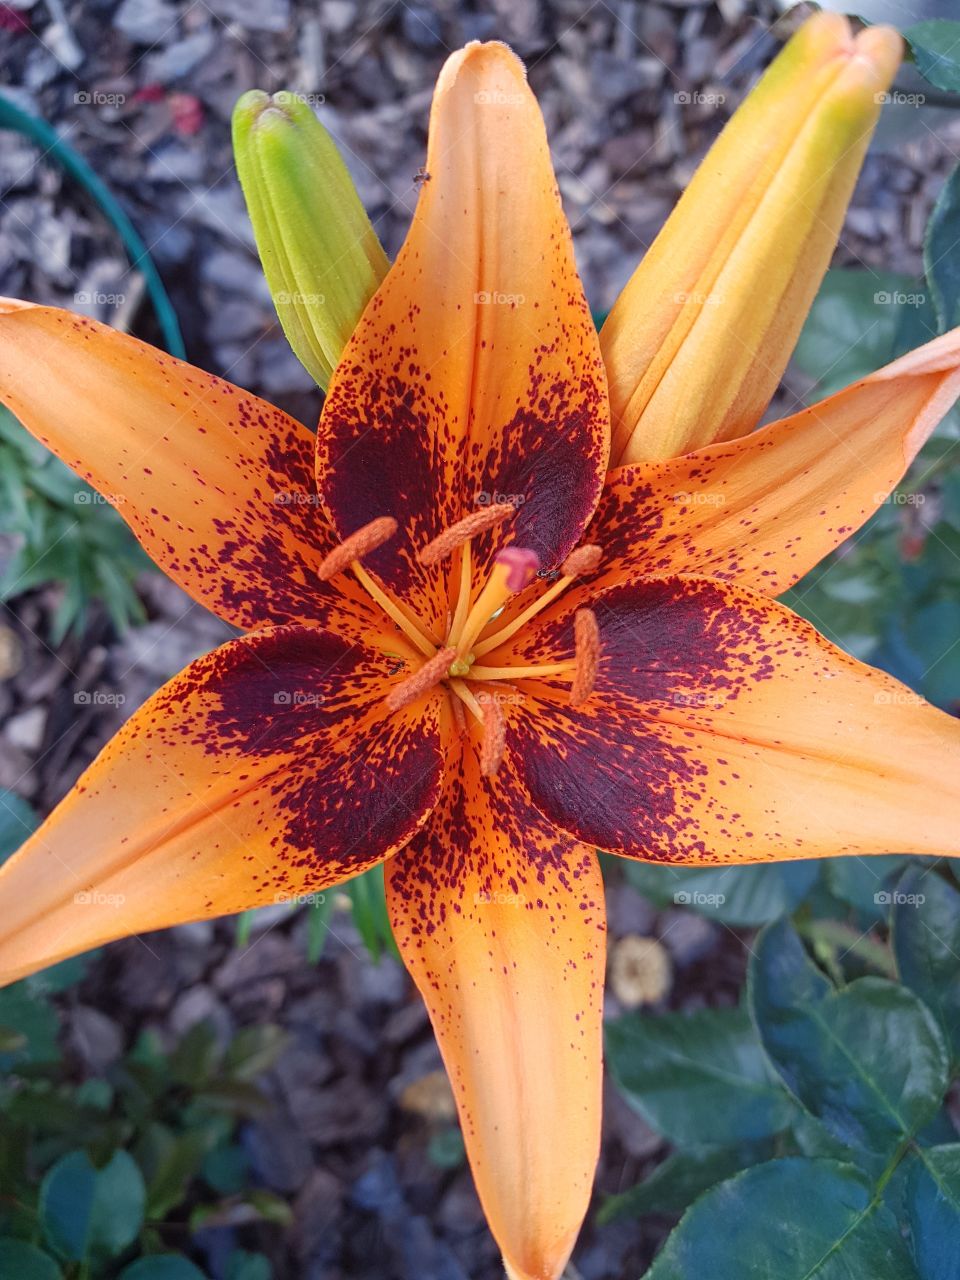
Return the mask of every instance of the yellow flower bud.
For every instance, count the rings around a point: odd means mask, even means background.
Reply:
[[[845,17],[823,12],[810,19],[792,39],[728,123],[610,313],[600,337],[610,385],[612,424],[611,464],[676,457],[715,441],[742,436],[758,423],[780,379],[835,246],[852,190],[881,105],[901,59],[902,41],[894,30],[877,26],[853,35]]]

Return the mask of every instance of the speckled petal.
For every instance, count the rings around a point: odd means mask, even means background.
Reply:
[[[437,699],[392,716],[385,713],[384,694],[399,659],[332,633],[295,626],[266,630],[229,643],[194,663],[151,698],[116,735],[42,827],[0,871],[0,982],[6,982],[114,938],[311,894],[376,863],[407,842],[438,799],[442,768]]]
[[[604,559],[588,591],[639,574],[691,572],[732,580],[771,596],[783,592],[863,524],[887,498],[919,450],[960,394],[960,329],[955,329],[818,404],[730,443],[714,445],[666,463],[624,466],[612,472],[587,538],[604,546]]]
[[[884,853],[960,854],[960,724],[890,677],[849,658],[788,609],[759,595],[710,578],[679,577],[645,580],[607,590],[593,600],[602,651],[595,692],[581,707],[570,707],[562,682],[523,682],[521,704],[508,706],[507,750],[517,760],[532,798],[545,815],[578,838],[605,849],[656,861],[733,863],[840,854]],[[573,608],[565,602],[514,650],[522,661],[550,661],[568,655],[572,648]]]
[[[456,1097],[469,1160],[488,1222],[515,1280],[557,1280],[567,1262],[588,1203],[600,1145],[601,1012],[605,943],[603,883],[594,851],[559,834],[530,806],[506,767],[491,781],[480,777],[476,742],[467,745],[463,770],[452,774],[444,799],[424,828],[387,868],[387,893],[393,927],[402,955],[426,1001]]]
[[[0,398],[29,430],[112,503],[159,566],[197,600],[239,628],[317,620],[339,591],[316,578],[316,565],[335,542],[315,496],[312,433],[274,407],[236,387],[97,322],[57,309],[0,299]]]
[[[449,58],[440,76],[433,105],[425,179],[410,232],[393,268],[365,312],[333,377],[318,432],[318,483],[335,526],[345,536],[375,516],[392,515],[402,526],[399,536],[370,557],[370,567],[439,624],[447,609],[442,569],[422,570],[413,555],[446,527],[487,503],[512,500],[520,507],[515,519],[479,540],[479,577],[493,549],[508,539],[535,550],[546,567],[557,563],[576,542],[596,504],[608,457],[608,407],[599,344],[575,267],[570,233],[560,205],[541,116],[518,59],[502,44],[472,44]]]

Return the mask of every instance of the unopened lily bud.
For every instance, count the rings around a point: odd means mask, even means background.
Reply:
[[[610,313],[600,337],[610,385],[612,424],[611,464],[665,459],[750,432],[758,423],[782,375],[806,315],[828,265],[869,139],[901,58],[903,41],[891,28],[873,27],[854,36],[845,17],[823,12],[810,19],[791,40],[726,126]]]
[[[252,90],[239,99],[233,114],[233,142],[236,163],[263,266],[280,321],[297,356],[324,390],[366,305],[387,272],[388,262],[333,140],[302,97],[285,91],[272,95]]]

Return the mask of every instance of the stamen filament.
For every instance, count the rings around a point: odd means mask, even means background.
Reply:
[[[475,718],[482,724],[483,720],[483,712],[479,704],[467,685],[462,680],[453,679],[448,682],[450,687]]]
[[[501,667],[487,667],[475,664],[471,669],[470,674],[470,679],[487,680],[505,680],[553,675],[567,673],[575,670],[577,665],[576,660],[568,660],[563,662],[522,667],[505,666]]]
[[[509,639],[521,629],[529,620],[535,616],[566,589],[576,579],[564,576],[557,580],[548,590],[503,628],[482,639],[472,647],[477,658],[482,657]]]
[[[448,637],[448,642],[456,648],[469,611],[472,591],[472,555],[471,542],[468,538],[461,548],[460,571],[460,579],[456,606]]]
[[[422,632],[419,625],[407,615],[404,607],[375,582],[359,561],[355,559],[350,566],[359,582],[373,599],[397,624],[404,633],[425,657],[432,658],[437,649],[437,642],[432,643]]]

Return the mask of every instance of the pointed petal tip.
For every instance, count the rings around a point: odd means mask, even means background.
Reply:
[[[452,89],[461,73],[469,70],[478,77],[494,76],[500,71],[527,89],[526,67],[522,61],[505,42],[495,41],[471,41],[449,56],[442,69],[436,86],[438,94]]]

